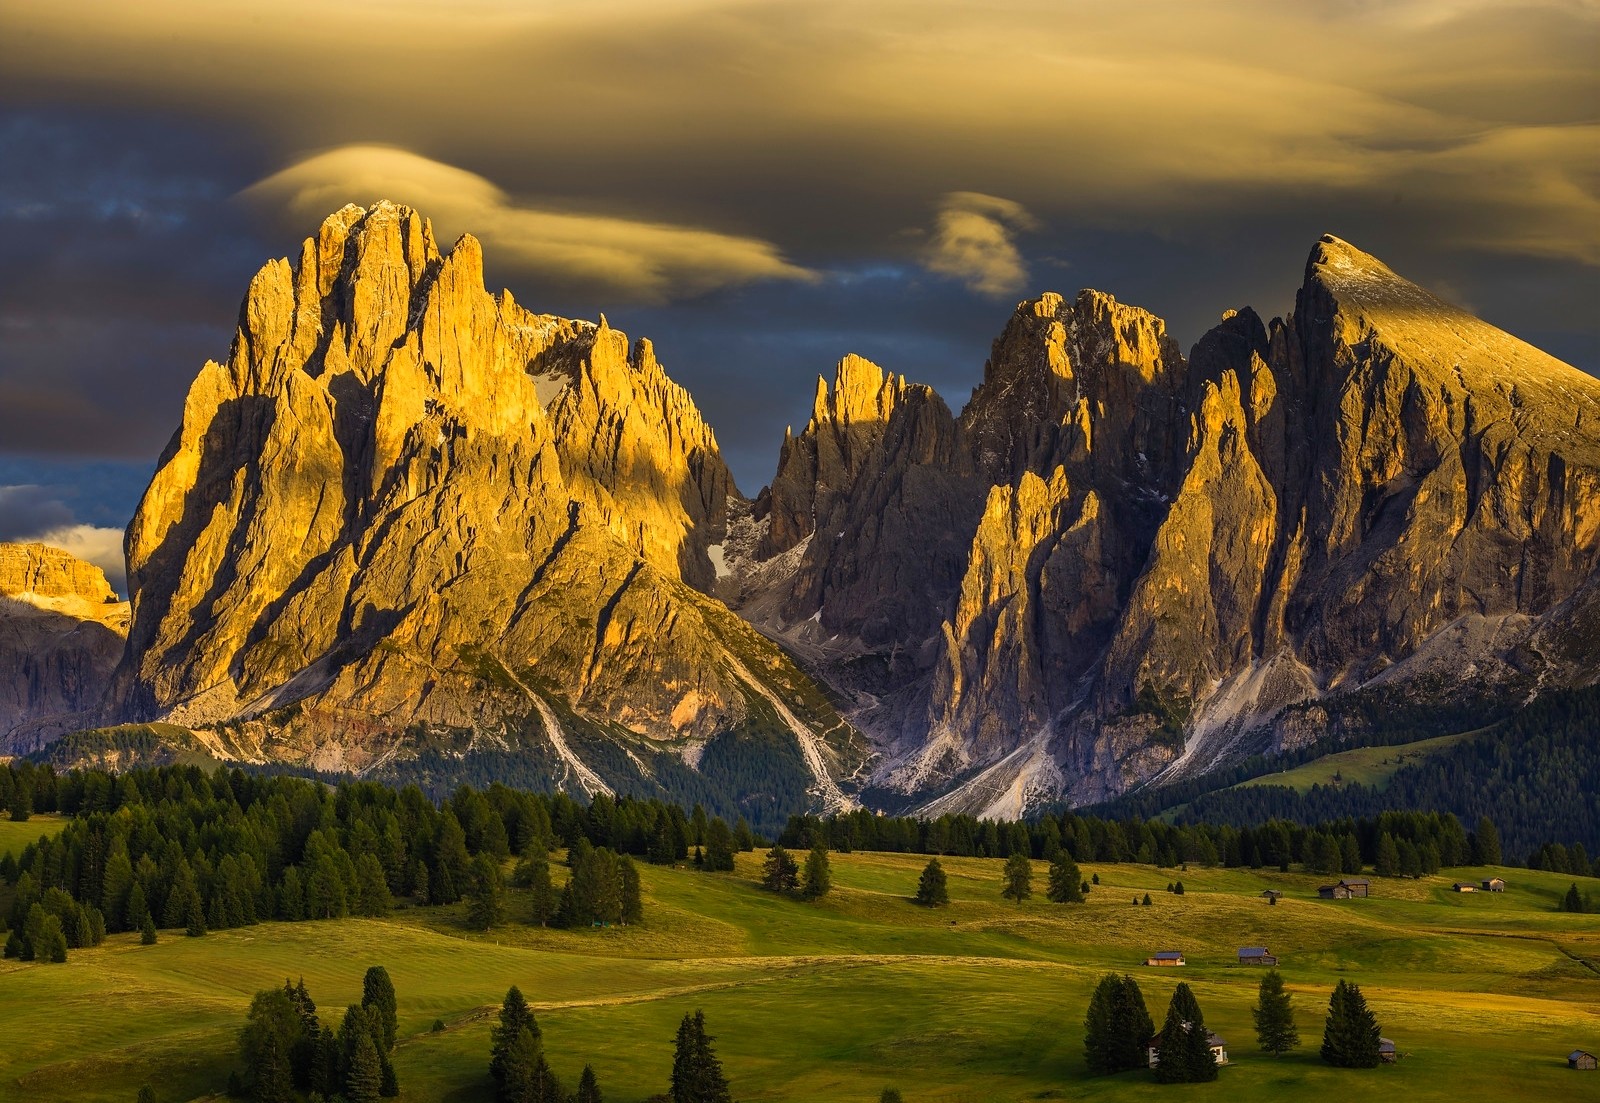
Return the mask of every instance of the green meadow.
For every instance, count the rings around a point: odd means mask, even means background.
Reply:
[[[28,821],[16,822],[0,816],[0,856],[9,853],[17,855],[29,844],[37,841],[43,836],[54,836],[62,830],[68,821],[66,817],[49,814],[34,814]]]
[[[1404,744],[1358,748],[1326,755],[1285,771],[1258,776],[1241,783],[1233,788],[1246,788],[1256,786],[1282,786],[1305,792],[1315,785],[1333,786],[1358,783],[1382,790],[1394,774],[1404,767],[1482,733],[1486,728],[1474,731],[1445,735]]]
[[[910,902],[923,856],[834,854],[834,892],[816,904],[774,896],[755,887],[760,854],[742,854],[734,875],[642,866],[647,920],[637,927],[563,933],[527,925],[522,896],[512,891],[512,924],[483,936],[463,930],[461,908],[401,908],[389,919],[263,925],[190,938],[168,931],[151,948],[121,934],[59,966],[0,962],[0,1101],[128,1101],[148,1081],[161,1101],[217,1098],[233,1065],[235,1038],[253,992],[302,975],[326,1019],[358,999],[365,967],[384,964],[398,989],[402,1040],[394,1057],[407,1101],[484,1100],[490,1023],[506,987],[517,984],[537,1011],[551,1063],[570,1087],[585,1062],[593,1063],[608,1101],[638,1101],[667,1088],[675,1026],[684,1013],[702,1007],[739,1100],[872,1102],[891,1085],[910,1103],[990,1103],[1050,1099],[1339,1100],[1377,1091],[1409,1102],[1600,1098],[1600,1075],[1568,1071],[1564,1058],[1572,1048],[1600,1049],[1600,917],[1553,910],[1570,877],[1507,868],[1507,893],[1455,895],[1449,882],[1489,875],[1477,869],[1417,880],[1376,880],[1371,900],[1319,901],[1315,875],[1086,864],[1102,881],[1082,907],[1000,899],[1000,860],[947,858],[952,905],[929,911]],[[1225,1036],[1232,1061],[1213,1085],[1159,1086],[1144,1071],[1090,1079],[1082,1055],[1083,1010],[1097,977],[1113,968],[1137,976],[1158,1026],[1176,982],[1194,987],[1209,1027]],[[1358,982],[1403,1060],[1371,1071],[1331,1070],[1316,1058],[1328,993],[1340,977]],[[1279,1060],[1257,1052],[1249,1013],[1261,971],[1235,965],[1235,950],[1253,943],[1270,946],[1294,995],[1303,1048]],[[1178,970],[1144,968],[1143,957],[1158,949],[1183,949],[1190,964]],[[1258,896],[1268,886],[1287,893],[1275,907]],[[1046,865],[1035,863],[1036,891],[1045,886]],[[1181,876],[1184,896],[1164,891]],[[1152,907],[1131,904],[1148,891]]]

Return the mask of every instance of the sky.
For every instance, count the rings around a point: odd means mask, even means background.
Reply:
[[[1286,313],[1315,238],[1332,231],[1442,296],[1591,373],[1600,368],[1600,3],[1469,0],[1281,0],[1225,3],[1008,0],[963,4],[809,0],[360,0],[0,2],[0,539],[46,538],[105,566],[120,588],[120,533],[179,418],[186,388],[206,358],[224,359],[247,280],[267,258],[297,255],[299,241],[344,202],[405,201],[432,218],[442,242],[471,231],[484,242],[489,280],[535,310],[596,319],[654,341],[661,363],[696,397],[746,494],[770,479],[785,425],[805,423],[816,378],[850,351],[937,388],[957,410],[980,379],[987,348],[1020,298],[1093,286],[1158,313],[1186,349],[1229,307]]]

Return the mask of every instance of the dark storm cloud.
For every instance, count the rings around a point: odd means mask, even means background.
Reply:
[[[1162,314],[1187,346],[1227,307],[1250,303],[1269,316],[1289,308],[1310,243],[1331,230],[1502,326],[1592,371],[1600,367],[1600,114],[1594,64],[1600,21],[1592,4],[1429,0],[1240,0],[1234,4],[1044,2],[641,0],[223,4],[176,0],[44,6],[0,0],[0,97],[25,124],[0,151],[0,448],[151,455],[176,424],[183,388],[203,359],[224,356],[240,292],[261,259],[292,254],[322,213],[347,201],[410,197],[449,234],[468,229],[486,240],[491,275],[533,308],[597,316],[656,339],[659,356],[708,413],[747,491],[768,478],[782,425],[806,420],[814,378],[850,350],[938,387],[959,408],[1014,296],[1093,285]]]
[[[155,453],[174,429],[183,391],[205,358],[225,355],[242,288],[266,249],[229,198],[257,169],[209,131],[122,113],[35,109],[0,113],[0,451],[140,456]]]

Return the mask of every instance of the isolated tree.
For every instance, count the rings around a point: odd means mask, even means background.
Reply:
[[[1166,1083],[1202,1082],[1217,1079],[1217,1066],[1210,1050],[1207,1031],[1200,1008],[1188,985],[1181,981],[1174,992],[1158,1042],[1159,1060],[1155,1070],[1157,1082]]]
[[[1145,893],[1142,900],[1142,906],[1152,906],[1152,899],[1149,893]]]
[[[1058,851],[1051,860],[1047,894],[1049,900],[1058,903],[1082,903],[1084,898],[1082,877],[1080,869],[1065,849]]]
[[[1562,912],[1581,914],[1585,912],[1585,903],[1575,883],[1572,883],[1566,893],[1562,898],[1557,909]]]
[[[366,971],[363,981],[362,1006],[375,1015],[380,1029],[378,1040],[382,1052],[386,1054],[392,1052],[397,1038],[397,998],[393,984],[385,968],[381,966],[372,966]]]
[[[1016,852],[1008,858],[1003,871],[1003,883],[1002,896],[1020,903],[1032,896],[1032,866],[1026,853]]]
[[[503,923],[505,919],[504,885],[500,867],[488,853],[481,853],[472,860],[470,885],[467,897],[467,926],[477,930],[488,930]]]
[[[506,1079],[505,1063],[506,1055],[522,1033],[528,1032],[536,1046],[541,1042],[541,1033],[534,1016],[519,988],[513,985],[508,991],[500,1011],[498,1024],[491,1032],[491,1050],[490,1071],[497,1084],[502,1084]]]
[[[947,877],[938,858],[931,858],[921,873],[917,891],[914,898],[916,903],[929,907],[943,906],[949,903]]]
[[[715,1039],[706,1032],[703,1011],[684,1016],[677,1033],[669,1096],[671,1103],[732,1103],[731,1091],[711,1044]]]
[[[154,945],[157,941],[157,931],[152,917],[147,911],[140,927],[140,940],[142,945]]]
[[[802,894],[806,899],[817,899],[831,891],[831,867],[827,848],[819,838],[812,847],[808,855],[805,867]]]
[[[880,1094],[878,1103],[904,1103],[904,1099],[902,1093],[896,1088],[889,1087],[884,1089]]]
[[[157,1098],[154,1089],[150,1084],[146,1083],[140,1089],[137,1098],[137,1103],[157,1103]]]
[[[763,863],[762,885],[769,890],[777,892],[793,892],[798,886],[798,867],[785,848],[780,845],[774,845],[769,851]]]
[[[1085,1021],[1085,1056],[1091,1074],[1102,1075],[1143,1067],[1146,1063],[1146,1045],[1154,1030],[1142,993],[1134,979],[1127,975],[1107,974],[1100,979],[1091,998]]]
[[[1323,1061],[1337,1067],[1360,1068],[1376,1067],[1380,1062],[1380,1029],[1358,986],[1340,979],[1331,996],[1321,1051]]]
[[[1175,883],[1173,891],[1175,895],[1185,895],[1185,888],[1181,880]]]
[[[603,1103],[602,1095],[597,1082],[597,1078],[591,1065],[586,1064],[582,1072],[574,1098],[572,1103]]]
[[[1259,1046],[1263,1051],[1279,1056],[1297,1047],[1300,1041],[1294,1021],[1290,995],[1285,989],[1281,975],[1275,968],[1262,977],[1259,988],[1257,1006],[1252,1010]]]

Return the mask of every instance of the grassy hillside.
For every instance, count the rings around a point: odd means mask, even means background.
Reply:
[[[1330,754],[1281,772],[1264,774],[1231,787],[1236,789],[1263,786],[1282,786],[1304,793],[1316,785],[1364,784],[1381,791],[1396,772],[1407,765],[1412,765],[1431,755],[1480,733],[1476,731],[1440,736],[1402,745],[1364,747]]]
[[[1377,898],[1337,903],[1316,900],[1312,875],[1088,865],[1103,881],[1083,907],[999,899],[1000,861],[948,858],[953,906],[928,912],[907,900],[925,858],[901,855],[834,855],[835,891],[819,904],[776,898],[753,886],[760,856],[744,854],[732,876],[642,867],[648,916],[642,927],[565,933],[517,924],[482,937],[462,930],[460,908],[407,908],[390,919],[263,925],[188,939],[173,931],[150,948],[123,934],[58,966],[0,962],[7,1044],[0,1047],[0,1100],[128,1100],[147,1079],[163,1101],[198,1098],[223,1088],[251,993],[303,974],[326,1018],[357,999],[366,966],[385,964],[399,990],[402,1042],[395,1056],[406,1100],[457,1101],[484,1098],[490,1016],[509,984],[518,984],[538,1011],[552,1064],[571,1086],[585,1061],[594,1063],[608,1101],[640,1100],[666,1087],[674,1028],[684,1012],[703,1007],[738,1098],[748,1101],[874,1101],[884,1086],[897,1085],[910,1103],[1070,1098],[1133,1100],[1173,1097],[1141,1072],[1089,1080],[1082,1065],[1082,1019],[1090,988],[1106,969],[1136,974],[1158,1023],[1177,980],[1193,984],[1210,1027],[1226,1036],[1233,1061],[1216,1084],[1189,1087],[1184,1098],[1342,1100],[1361,1090],[1431,1100],[1600,1097],[1600,1080],[1566,1070],[1563,1056],[1574,1047],[1600,1048],[1600,918],[1552,911],[1571,878],[1507,869],[1507,894],[1456,896],[1445,877],[1376,883]],[[1383,1026],[1407,1056],[1399,1065],[1361,1072],[1330,1070],[1315,1058],[1328,992],[1340,976],[1360,982]],[[1237,947],[1260,942],[1279,953],[1297,1006],[1303,1049],[1278,1061],[1256,1053],[1249,1014],[1260,972],[1232,964]],[[1139,965],[1150,950],[1182,948],[1191,965],[1161,974]],[[1288,894],[1272,908],[1256,895],[1270,885]],[[1181,898],[1163,891],[1175,875],[1187,886]],[[1130,906],[1149,891],[1153,907]],[[527,904],[514,893],[514,918]]]

